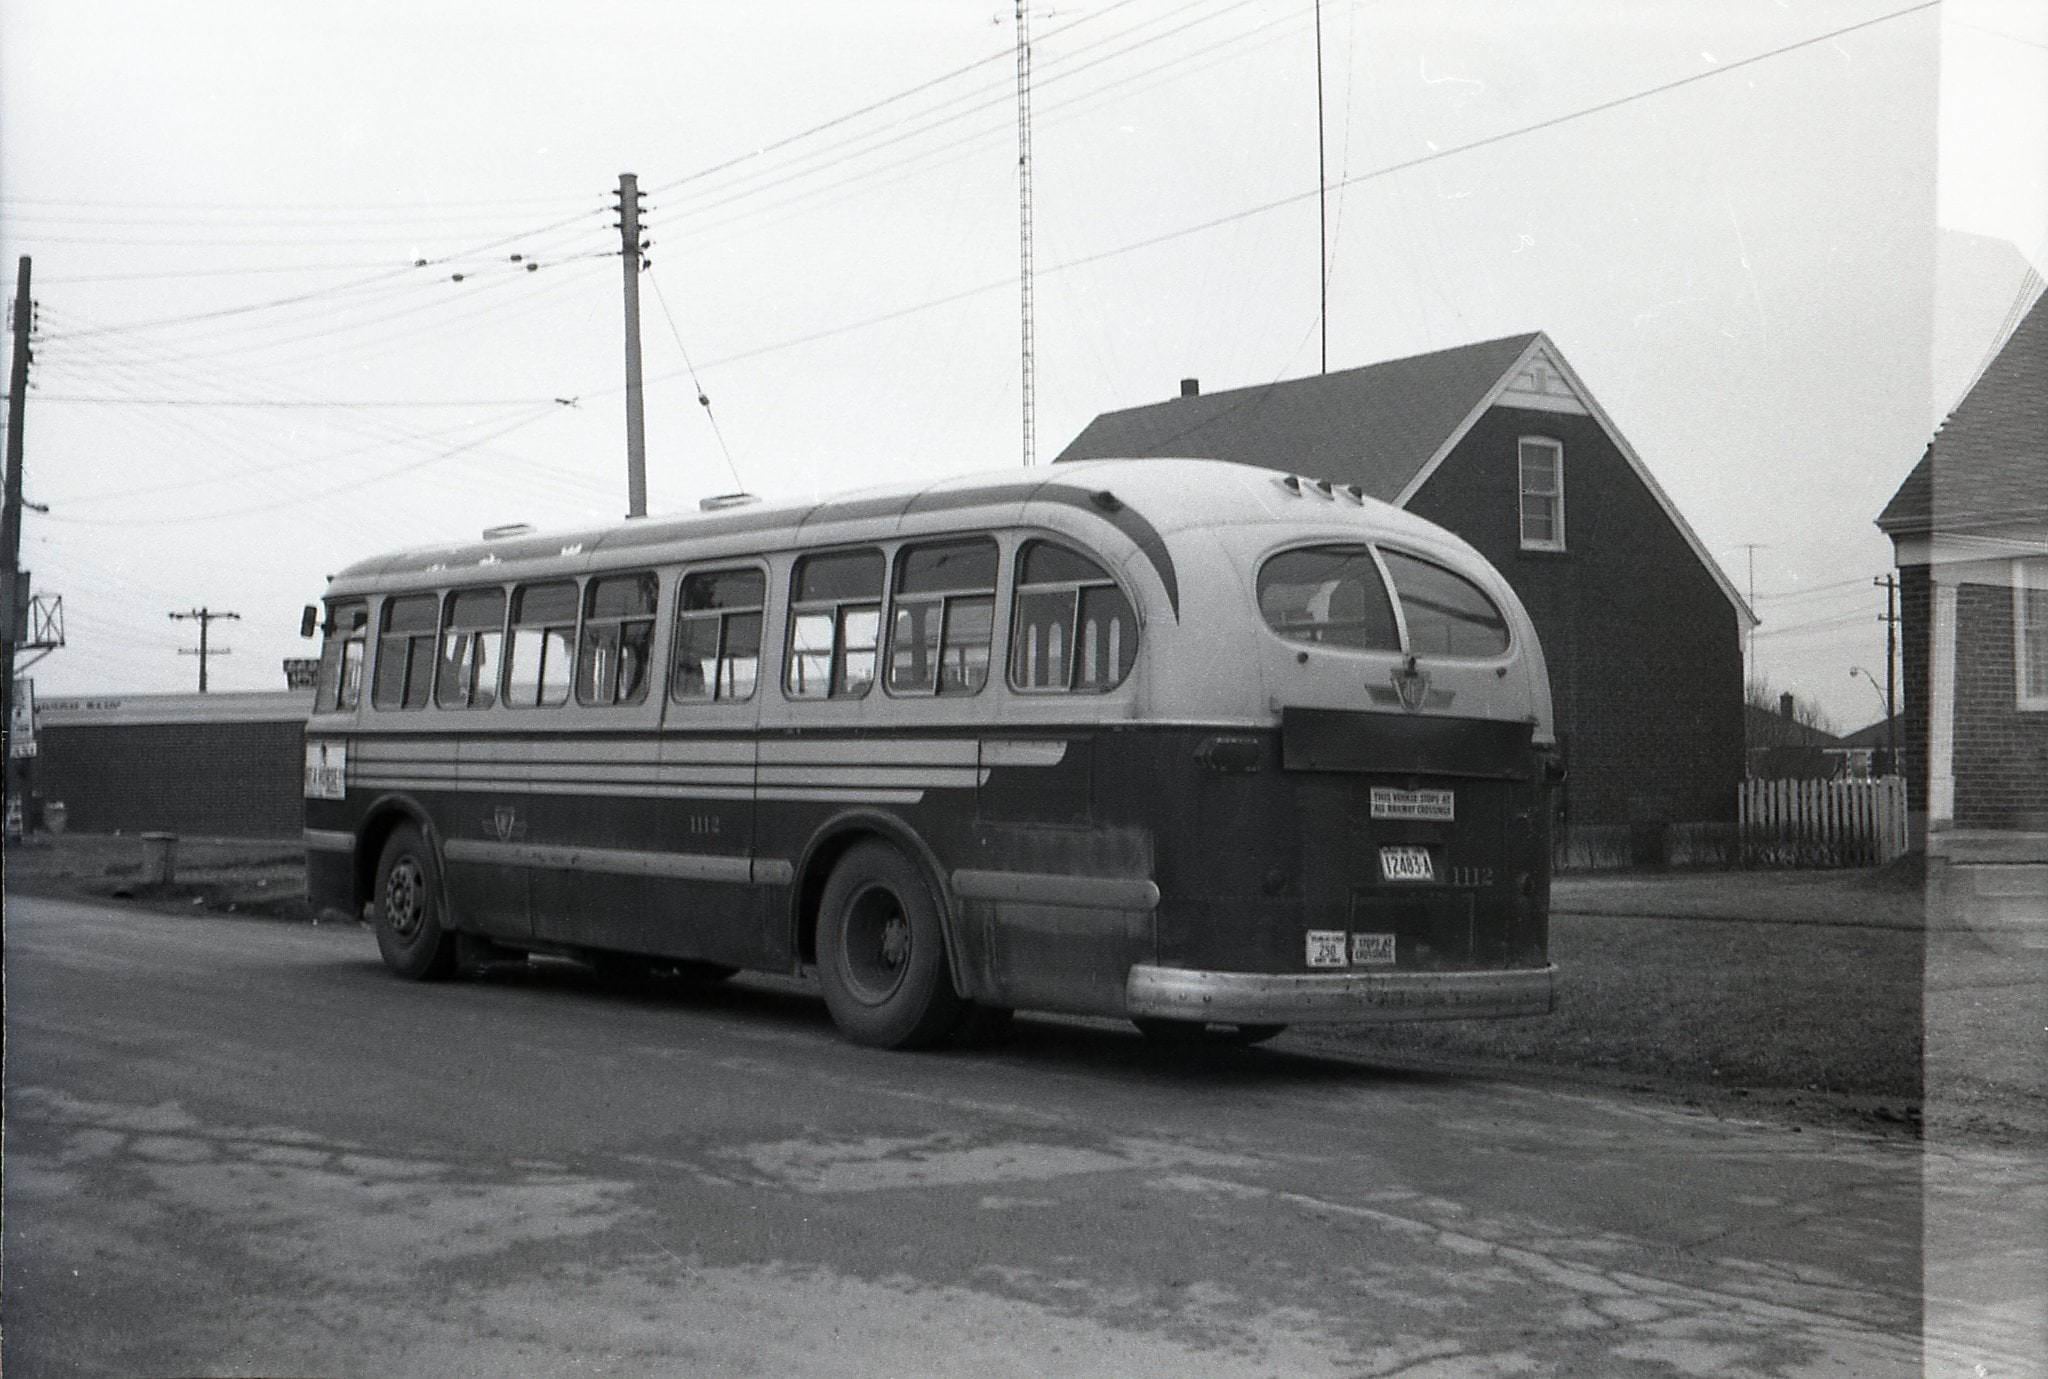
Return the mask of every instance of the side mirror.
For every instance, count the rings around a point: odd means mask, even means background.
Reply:
[[[311,638],[317,630],[319,621],[319,611],[316,605],[307,605],[303,608],[299,634],[303,638]]]

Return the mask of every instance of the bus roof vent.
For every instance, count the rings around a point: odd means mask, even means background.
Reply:
[[[495,541],[532,533],[536,529],[529,523],[514,523],[487,528],[482,533],[482,538],[486,541]]]
[[[701,499],[699,505],[701,512],[715,512],[742,507],[762,502],[760,495],[743,492],[737,492],[710,496]]]
[[[1302,481],[1298,475],[1288,474],[1277,480],[1281,486],[1297,496],[1301,495],[1302,487]]]

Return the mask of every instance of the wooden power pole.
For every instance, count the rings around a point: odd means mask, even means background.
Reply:
[[[17,647],[23,638],[28,612],[19,565],[23,497],[22,480],[25,402],[30,358],[30,339],[33,309],[30,296],[31,260],[26,256],[20,258],[12,319],[12,353],[9,381],[4,483],[4,509],[0,509],[0,693],[4,693],[4,712],[0,712],[0,768],[11,789],[15,666]]]
[[[638,279],[643,260],[639,218],[641,196],[634,173],[621,173],[619,181],[619,227],[621,234],[624,299],[628,489],[628,518],[637,518],[646,516],[645,442]]]
[[[199,659],[199,693],[208,693],[208,662],[210,656],[230,654],[231,648],[209,648],[209,623],[218,620],[239,620],[240,616],[237,612],[218,612],[202,607],[182,613],[172,611],[168,616],[173,620],[196,620],[199,624],[199,647],[195,650],[180,650],[179,655],[196,655]]]

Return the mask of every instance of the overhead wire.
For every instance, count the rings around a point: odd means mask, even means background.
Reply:
[[[1852,33],[1937,7],[1941,0],[1926,1],[1722,64],[1709,71],[1671,80],[1561,114],[1349,176],[1338,186],[1353,186],[1391,176],[1564,125],[1742,69],[1788,53],[1822,44]],[[709,369],[790,349],[935,309],[993,291],[1015,286],[1015,275],[1006,276],[915,303],[720,357],[700,366]],[[1309,188],[1172,230],[1035,269],[1040,277],[1103,262],[1302,203],[1318,195],[1319,189]]]
[[[650,266],[645,273],[655,290],[656,296],[697,394],[697,399],[713,432],[737,490],[744,490],[745,486],[717,419],[709,396],[700,383],[678,325],[658,279]]]

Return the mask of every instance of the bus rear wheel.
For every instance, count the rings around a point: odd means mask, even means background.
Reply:
[[[920,869],[895,848],[871,840],[853,846],[834,868],[823,893],[817,936],[818,972],[826,1003],[836,1024],[851,1041],[877,1048],[928,1048],[946,1040],[960,1023],[963,1007],[948,970],[940,909]]]
[[[404,824],[391,833],[381,853],[374,885],[374,927],[382,960],[394,973],[412,980],[442,980],[454,974],[457,963],[456,937],[442,926],[442,891],[437,859],[416,825]]]

